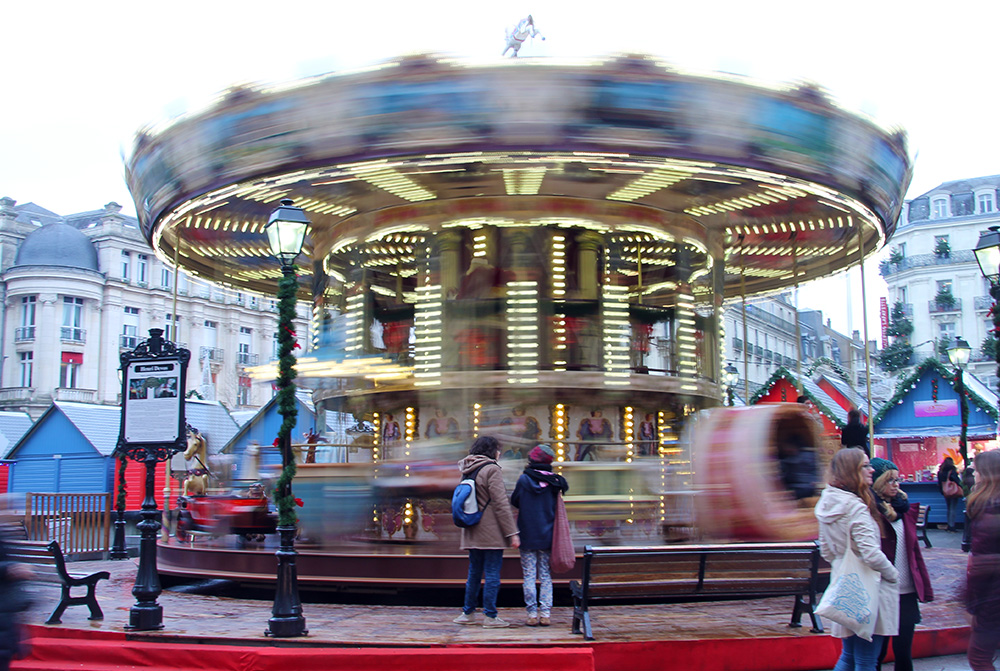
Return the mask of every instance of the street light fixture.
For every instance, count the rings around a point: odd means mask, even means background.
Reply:
[[[298,288],[294,262],[301,250],[310,222],[301,208],[295,207],[291,199],[283,199],[279,207],[272,212],[265,228],[271,253],[280,261],[282,273],[278,288],[278,374],[276,382],[278,409],[283,421],[278,433],[277,442],[282,457],[282,471],[275,486],[275,499],[279,516],[277,529],[280,539],[280,547],[276,554],[278,561],[276,593],[266,635],[277,637],[293,637],[307,634],[298,591],[296,557],[294,541],[297,530],[296,502],[292,494],[292,484],[297,468],[291,449],[291,432],[297,421],[294,380],[296,375],[294,354],[295,338],[293,326]]]
[[[723,379],[727,389],[727,406],[734,406],[734,389],[739,379],[739,373],[737,368],[731,363],[725,365]]]
[[[965,366],[970,359],[971,349],[969,343],[957,335],[952,343],[948,348],[947,353],[950,361],[957,368],[955,389],[959,396],[961,412],[961,426],[959,450],[964,463],[968,464],[967,447],[968,407],[964,387],[963,375]]]
[[[1000,226],[992,226],[986,231],[981,232],[980,237],[974,252],[981,272],[992,284],[996,284],[1000,275]]]

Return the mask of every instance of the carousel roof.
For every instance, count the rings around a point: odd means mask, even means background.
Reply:
[[[269,255],[263,226],[280,199],[291,197],[313,222],[304,255],[335,273],[345,250],[361,251],[364,265],[396,267],[404,276],[429,234],[452,228],[555,226],[603,231],[623,241],[647,242],[668,260],[671,242],[684,240],[725,261],[725,294],[770,291],[828,274],[857,262],[859,238],[865,254],[874,253],[891,234],[911,172],[903,136],[842,110],[815,87],[766,88],[731,78],[692,76],[645,57],[619,57],[573,63],[530,59],[481,65],[417,55],[359,73],[327,76],[280,88],[233,88],[211,108],[162,128],[140,132],[126,168],[142,229],[158,254],[212,280],[271,294],[280,271]]]

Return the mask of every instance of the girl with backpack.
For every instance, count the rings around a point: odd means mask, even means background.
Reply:
[[[504,548],[509,547],[518,548],[520,544],[518,531],[508,499],[501,468],[497,461],[501,451],[500,443],[491,436],[479,436],[472,445],[468,455],[458,463],[463,477],[467,477],[475,470],[475,489],[478,508],[483,513],[479,523],[461,529],[461,548],[469,551],[469,567],[462,613],[452,621],[464,625],[476,624],[473,615],[477,604],[481,581],[484,582],[483,596],[484,628],[497,628],[508,627],[509,623],[499,618],[496,603],[500,585],[500,574]]]
[[[553,596],[550,563],[555,515],[558,496],[568,490],[567,481],[560,475],[553,473],[551,467],[555,455],[550,445],[540,444],[532,449],[528,456],[529,462],[518,480],[511,498],[511,504],[519,510],[517,522],[521,540],[520,555],[523,577],[523,590],[527,613],[526,626],[549,626]],[[536,579],[540,586],[540,592],[536,595]]]

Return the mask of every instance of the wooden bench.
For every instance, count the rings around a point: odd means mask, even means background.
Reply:
[[[926,548],[932,548],[932,545],[927,535],[927,520],[929,516],[930,506],[928,505],[919,504],[919,509],[918,516],[916,520],[916,538],[924,542]]]
[[[583,633],[586,640],[593,640],[589,610],[592,605],[605,601],[633,602],[638,601],[678,601],[763,598],[786,596],[795,596],[790,626],[801,627],[801,616],[804,611],[811,617],[813,633],[823,633],[823,626],[813,610],[817,603],[817,578],[820,556],[816,542],[798,543],[764,543],[627,547],[586,547],[583,557],[583,581],[570,581],[574,602],[572,633]]]
[[[104,616],[97,600],[95,591],[98,581],[110,578],[109,572],[101,571],[86,575],[75,575],[67,572],[64,556],[57,541],[39,541],[13,540],[7,542],[10,560],[31,565],[38,579],[61,584],[61,600],[45,624],[61,624],[61,616],[68,606],[77,605],[87,605],[90,610],[90,620],[102,620]],[[87,596],[71,596],[71,587],[87,587]]]

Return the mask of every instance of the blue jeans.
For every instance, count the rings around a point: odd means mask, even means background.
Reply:
[[[955,530],[960,505],[963,500],[960,498],[948,498],[946,501],[946,517],[948,530]]]
[[[871,643],[855,635],[842,639],[842,653],[833,671],[874,671],[876,667],[876,662],[882,646],[883,636],[873,635]]]
[[[463,610],[466,615],[475,612],[481,582],[485,573],[485,586],[483,592],[483,611],[486,617],[496,618],[497,614],[497,608],[496,603],[500,585],[500,572],[503,556],[503,549],[469,549],[469,568]]]

